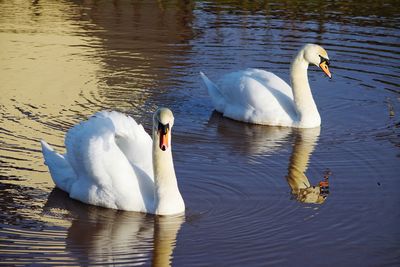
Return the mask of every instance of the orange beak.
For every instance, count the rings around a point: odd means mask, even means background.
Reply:
[[[169,145],[168,134],[170,129],[169,128],[169,124],[165,124],[165,125],[159,122],[158,127],[159,143],[159,147],[162,151],[166,151],[168,149]]]
[[[332,78],[332,76],[329,70],[329,68],[327,62],[328,61],[322,61],[319,65],[319,66],[323,71],[329,78]]]
[[[165,151],[168,147],[168,131],[165,133],[164,134],[161,130],[159,133],[160,135],[159,146],[162,151]]]

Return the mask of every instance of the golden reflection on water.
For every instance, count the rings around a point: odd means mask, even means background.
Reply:
[[[49,183],[48,175],[44,175],[39,171],[45,171],[43,160],[33,153],[39,149],[39,141],[42,137],[54,144],[61,145],[63,141],[59,133],[42,126],[51,118],[57,117],[62,112],[69,109],[82,97],[82,93],[96,92],[98,84],[97,74],[102,68],[101,62],[91,55],[99,52],[91,44],[99,41],[94,37],[84,37],[78,34],[79,28],[74,21],[69,18],[71,7],[63,2],[47,6],[46,12],[38,12],[30,7],[28,2],[24,1],[18,4],[16,15],[11,16],[8,12],[14,11],[13,3],[2,3],[3,17],[0,21],[2,28],[0,32],[0,89],[1,93],[0,106],[4,107],[0,125],[10,133],[4,136],[8,149],[0,150],[0,158],[18,158],[18,166],[6,166],[7,176],[16,177],[24,177],[25,184]],[[26,170],[37,170],[27,174]],[[85,113],[84,109],[80,112]]]
[[[2,62],[0,79],[2,92],[1,104],[8,100],[13,99],[18,103],[22,103],[49,107],[49,111],[57,114],[60,108],[72,105],[83,89],[91,91],[97,88],[96,74],[101,68],[101,63],[92,56],[98,52],[92,43],[100,42],[93,37],[83,36],[76,31],[82,31],[76,23],[70,19],[69,6],[61,1],[59,4],[47,6],[51,9],[39,14],[34,23],[27,14],[33,11],[27,7],[19,7],[16,16],[6,16],[0,22],[3,28],[0,34],[0,58]],[[7,12],[7,7],[3,5],[3,12]]]
[[[384,145],[388,138],[395,145],[397,124],[389,128],[380,114],[382,96],[378,90],[386,84],[398,92],[398,76],[394,67],[398,56],[397,33],[399,6],[395,1],[360,3],[356,1],[230,1],[35,1],[0,1],[0,122],[1,234],[0,247],[3,263],[11,265],[36,264],[88,265],[105,262],[119,263],[115,259],[129,260],[131,264],[170,265],[175,250],[177,262],[187,266],[203,263],[222,262],[232,266],[245,258],[247,266],[274,259],[279,266],[306,256],[311,251],[324,256],[334,256],[338,267],[354,259],[354,242],[373,245],[356,249],[374,256],[375,265],[390,263],[390,258],[397,259],[394,250],[377,253],[383,249],[396,247],[395,233],[397,220],[395,183],[397,147]],[[170,220],[141,214],[120,212],[82,205],[76,207],[66,195],[54,201],[52,194],[44,205],[53,184],[41,155],[39,141],[42,137],[62,152],[65,132],[74,124],[101,109],[116,109],[133,115],[150,113],[158,103],[168,103],[178,110],[182,127],[177,137],[178,164],[191,213],[203,211],[194,228],[190,223],[176,240],[184,219]],[[316,96],[328,105],[323,105],[325,142],[319,144],[319,155],[312,157],[319,140],[319,129],[314,132],[240,124],[224,119],[209,122],[209,127],[196,136],[196,131],[204,125],[212,109],[198,79],[198,71],[224,72],[241,67],[261,67],[286,73],[291,51],[301,42],[324,42],[336,55],[337,80]],[[342,178],[351,174],[354,179],[336,179],[336,198],[324,204],[324,214],[303,224],[297,222],[311,209],[300,209],[287,203],[287,195],[290,191],[297,201],[308,203],[325,203],[320,188],[312,186],[318,179],[307,174],[309,163],[317,168],[328,163]],[[312,228],[327,237],[322,239],[309,234]],[[383,131],[376,142],[374,132],[366,134],[370,129]],[[258,247],[259,251],[243,248],[240,242],[246,242],[247,248]],[[325,257],[316,257],[313,261],[317,266]],[[228,168],[236,159],[238,168]],[[226,167],[213,164],[228,161]],[[361,191],[354,199],[354,189]],[[380,216],[364,216],[372,212]],[[383,155],[373,155],[376,149]],[[221,160],[215,158],[216,149]]]
[[[46,170],[42,158],[37,155],[40,139],[44,139],[62,151],[65,132],[74,124],[103,109],[113,109],[127,111],[141,109],[149,97],[160,92],[156,81],[166,78],[175,64],[175,55],[182,56],[187,48],[183,47],[165,50],[167,44],[185,42],[191,36],[190,27],[193,6],[174,2],[172,8],[160,2],[139,3],[115,2],[97,10],[95,2],[86,2],[79,6],[68,2],[42,3],[38,1],[10,1],[1,4],[0,17],[0,91],[1,121],[1,127],[10,132],[3,135],[6,149],[0,151],[0,157],[4,159],[3,174],[8,177],[18,177],[18,179],[6,179],[6,182],[21,184],[18,180],[24,180],[23,185],[44,184],[52,184],[49,175],[42,175]],[[113,35],[122,29],[131,33],[131,37]],[[132,9],[135,13],[152,14],[144,16],[132,16]],[[173,19],[179,14],[185,16],[184,20]],[[113,17],[119,18],[113,24],[108,19]],[[150,104],[147,110],[151,111],[155,108]]]

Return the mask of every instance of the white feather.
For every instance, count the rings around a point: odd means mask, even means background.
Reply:
[[[316,127],[320,125],[320,117],[309,87],[307,75],[307,69],[309,64],[318,65],[319,56],[327,57],[326,51],[321,46],[309,44],[304,46],[298,53],[292,63],[291,72],[292,88],[283,80],[273,73],[258,69],[248,69],[227,74],[223,76],[214,84],[206,75],[201,72],[201,76],[207,88],[215,109],[226,117],[236,120],[250,123],[277,126],[284,126],[304,128]]]
[[[154,178],[152,153],[153,153],[152,138],[147,134],[142,126],[138,124],[130,117],[120,113],[103,111],[95,114],[90,119],[79,124],[68,131],[65,141],[67,151],[65,155],[58,154],[46,143],[42,141],[42,148],[44,157],[56,186],[69,193],[70,197],[89,204],[110,208],[150,213],[156,213],[157,205],[155,197],[156,188]],[[174,176],[170,178],[177,180]]]

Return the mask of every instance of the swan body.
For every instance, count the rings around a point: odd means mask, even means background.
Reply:
[[[162,107],[153,115],[153,139],[146,133],[143,127],[132,118],[121,113],[104,111],[97,113],[88,120],[77,125],[68,131],[65,141],[67,152],[63,155],[56,153],[45,141],[41,141],[45,162],[57,187],[68,193],[70,197],[85,203],[108,208],[164,215],[184,213],[185,206],[177,184],[173,163],[171,148],[171,131],[174,121],[173,113],[168,109]]]
[[[235,120],[251,123],[278,126],[305,128],[311,128],[320,126],[321,120],[309,86],[307,74],[308,65],[311,64],[318,66],[331,78],[328,66],[329,60],[327,53],[322,47],[314,44],[307,44],[299,51],[292,61],[290,74],[292,87],[273,73],[258,69],[248,69],[227,74],[222,77],[217,83],[213,83],[204,73],[200,73],[216,110],[225,116]]]

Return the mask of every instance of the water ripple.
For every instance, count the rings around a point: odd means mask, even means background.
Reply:
[[[396,175],[399,171],[399,68],[400,50],[398,44],[399,7],[396,1],[368,1],[362,4],[352,1],[283,2],[279,1],[202,1],[189,4],[162,1],[141,3],[118,1],[111,2],[55,3],[6,1],[0,4],[1,73],[0,124],[0,253],[4,265],[114,265],[196,266],[293,265],[297,264],[341,266],[356,262],[379,266],[399,263],[395,248],[398,244],[398,200]],[[173,131],[174,161],[178,180],[187,208],[186,217],[170,221],[158,217],[102,209],[81,204],[56,191],[41,155],[39,140],[44,138],[60,152],[64,151],[64,137],[69,128],[100,110],[116,110],[132,115],[149,133],[152,114],[158,106],[169,106],[174,112],[176,123]],[[289,81],[290,61],[300,46],[309,42],[322,44],[327,50],[332,62],[333,80],[328,80],[314,65],[309,68],[310,84],[322,118],[322,128],[311,136],[299,130],[244,124],[227,119],[216,113],[198,74],[202,70],[214,80],[230,71],[251,67],[266,69]],[[326,168],[331,170],[329,197],[317,204],[301,200],[296,183],[303,182],[309,190],[317,188]]]

